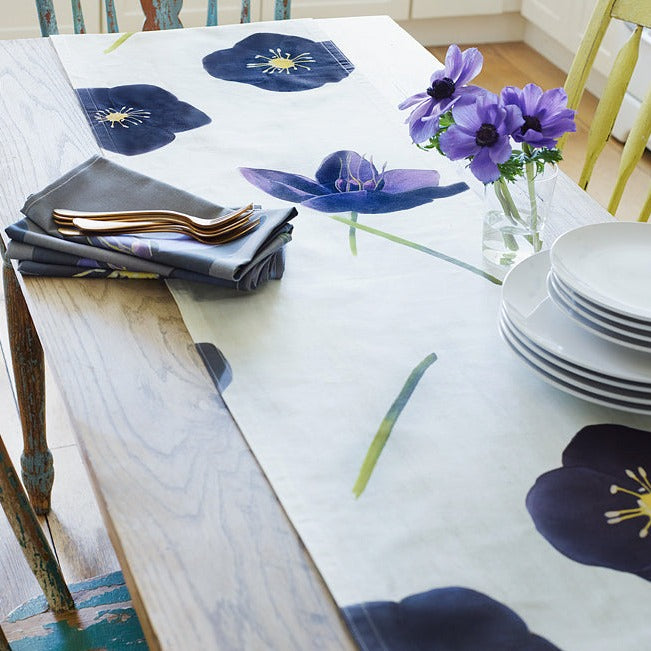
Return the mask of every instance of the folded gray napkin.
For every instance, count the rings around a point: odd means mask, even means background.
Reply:
[[[92,211],[163,209],[174,210],[204,218],[214,218],[232,210],[207,201],[194,195],[123,167],[100,156],[95,156],[67,173],[49,186],[29,197],[22,210],[27,217],[6,229],[11,239],[8,249],[9,257],[19,260],[19,271],[29,274],[86,277],[158,277],[197,280],[247,290],[253,289],[266,280],[281,278],[284,268],[284,247],[291,239],[292,226],[288,222],[297,214],[294,208],[259,211],[260,224],[253,232],[232,242],[219,245],[202,244],[185,235],[166,233],[133,235],[64,237],[59,233],[51,215],[53,208]]]

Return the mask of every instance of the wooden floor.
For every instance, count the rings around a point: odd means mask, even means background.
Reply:
[[[56,475],[51,514],[42,521],[58,555],[66,580],[73,582],[118,569],[118,564],[102,522],[73,437],[67,415],[49,375],[47,379],[47,406],[48,440],[53,453]],[[484,72],[475,82],[497,92],[505,85],[523,85],[532,80],[546,89],[562,85],[564,74],[521,42],[480,46],[485,59]],[[0,619],[22,602],[39,593],[38,585],[30,573],[4,516],[0,515]],[[0,415],[0,431],[17,466],[21,449],[21,440],[11,377],[3,299],[0,286]],[[648,151],[629,187],[618,217],[635,220],[651,182],[651,158]],[[581,162],[581,147],[585,140],[586,127],[594,110],[594,98],[586,97],[581,108],[579,123],[581,132],[568,143],[565,153],[566,159],[561,167],[576,180]],[[607,201],[609,184],[618,163],[619,144],[610,143],[604,160],[597,169],[590,192],[602,203]],[[431,48],[440,61],[444,59],[446,48]]]

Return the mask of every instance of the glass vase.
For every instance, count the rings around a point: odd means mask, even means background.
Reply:
[[[514,265],[543,248],[542,233],[553,197],[558,171],[557,165],[547,164],[542,172],[535,174],[534,163],[527,163],[524,177],[519,177],[514,181],[506,181],[503,177],[484,187],[484,202],[485,206],[482,239],[482,249],[484,258],[495,265],[504,266]]]

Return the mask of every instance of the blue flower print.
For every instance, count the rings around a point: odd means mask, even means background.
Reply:
[[[280,92],[291,92],[308,90],[320,87],[327,83],[336,83],[347,77],[354,68],[352,64],[331,41],[319,42],[297,36],[272,33],[258,33],[247,37],[230,48],[216,51],[203,58],[203,66],[210,75],[223,80],[249,84],[265,90]]]
[[[446,587],[412,595],[399,602],[374,602],[358,604],[344,608],[344,613],[361,648],[365,651],[558,651],[557,647],[541,637],[530,632],[524,621],[508,607],[482,593],[463,587]]]
[[[546,473],[539,477],[527,495],[526,505],[537,529],[547,541],[563,554],[580,563],[605,567],[634,574],[651,581],[651,482],[647,474],[651,469],[651,433],[619,425],[602,424],[588,426],[578,432],[564,451],[562,457],[562,467]]]
[[[343,150],[332,153],[324,159],[315,174],[315,180],[296,174],[274,170],[247,168],[239,168],[247,180],[260,189],[277,198],[298,203],[318,211],[327,212],[350,211],[365,214],[387,213],[409,209],[430,202],[435,199],[453,195],[468,189],[466,183],[457,183],[446,186],[439,186],[439,173],[434,170],[410,169],[378,170],[374,164],[354,151]]]
[[[106,88],[81,88],[76,91],[92,128],[101,147],[107,150],[130,156],[144,153],[163,147],[173,141],[176,133],[198,128],[211,122],[209,116],[187,103],[179,100],[175,95],[155,85],[133,84]]]

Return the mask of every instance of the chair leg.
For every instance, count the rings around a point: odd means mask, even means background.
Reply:
[[[55,612],[64,612],[74,608],[74,603],[55,556],[44,534],[9,456],[3,441],[0,436],[0,503],[18,540],[29,565],[40,585],[51,609]]]
[[[24,443],[24,449],[21,459],[22,477],[33,507],[37,514],[44,515],[50,511],[50,498],[54,475],[52,455],[47,446],[45,424],[45,383],[43,350],[13,268],[9,260],[4,256],[3,279],[10,346]]]

